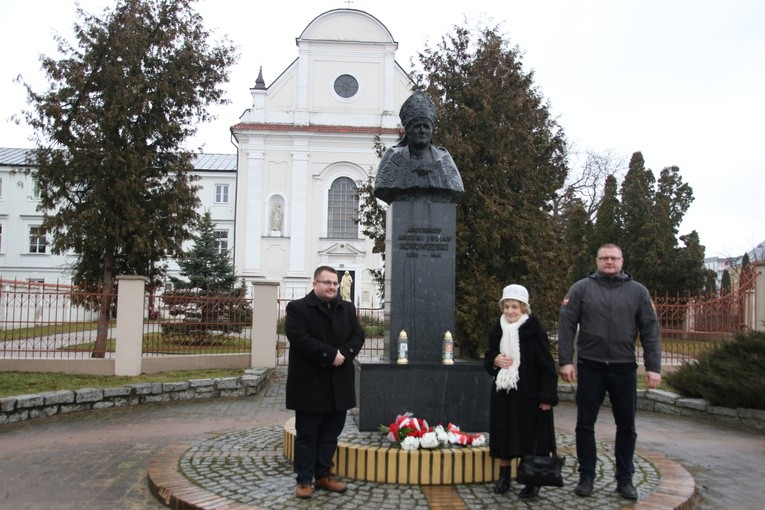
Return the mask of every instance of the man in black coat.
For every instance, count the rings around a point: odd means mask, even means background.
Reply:
[[[299,498],[310,498],[312,494],[311,482],[315,478],[316,488],[337,492],[346,492],[346,484],[338,481],[331,470],[339,436],[344,428],[347,410],[356,406],[354,360],[364,344],[364,334],[352,303],[339,299],[338,290],[339,284],[337,270],[327,266],[320,266],[314,273],[313,290],[303,298],[287,304],[285,328],[290,345],[286,398],[286,407],[295,411],[296,436],[294,469],[297,481],[296,494]]]

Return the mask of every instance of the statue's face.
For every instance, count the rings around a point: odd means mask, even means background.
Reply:
[[[412,120],[406,127],[406,132],[410,145],[416,148],[425,148],[431,143],[433,132],[433,126],[430,120],[426,118],[421,118],[419,117]]]

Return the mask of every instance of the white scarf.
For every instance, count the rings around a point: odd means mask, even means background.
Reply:
[[[502,330],[502,336],[500,342],[500,353],[508,356],[513,359],[513,363],[510,367],[500,369],[496,378],[496,383],[497,391],[504,390],[517,389],[517,383],[519,379],[519,369],[521,362],[518,328],[530,317],[524,313],[516,322],[512,323],[508,322],[504,316],[500,316],[500,322]]]

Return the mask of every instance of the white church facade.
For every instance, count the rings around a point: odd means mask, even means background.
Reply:
[[[356,221],[359,208],[358,185],[373,176],[379,162],[374,140],[389,147],[399,139],[399,108],[411,92],[411,79],[395,60],[397,44],[384,24],[368,13],[350,8],[327,11],[314,19],[297,38],[298,57],[267,87],[261,73],[251,91],[252,104],[231,128],[237,154],[201,154],[195,160],[195,173],[200,176],[200,212],[211,211],[221,250],[231,253],[237,275],[248,281],[262,280],[280,283],[282,297],[300,297],[310,290],[313,271],[318,265],[330,265],[352,276],[351,298],[362,307],[380,306],[377,286],[367,270],[380,267],[380,256],[372,253],[372,242],[364,237]],[[43,214],[37,211],[32,178],[23,174],[25,149],[0,149],[0,278],[66,283],[70,282],[66,268],[73,255],[51,255],[45,233],[38,228]],[[177,272],[178,265],[170,261],[170,274]]]
[[[363,237],[355,220],[358,210],[357,185],[373,175],[379,162],[374,146],[376,135],[386,147],[398,140],[399,108],[411,92],[411,80],[395,61],[396,42],[382,23],[364,11],[340,9],[324,13],[313,20],[297,39],[298,58],[267,88],[260,78],[252,92],[252,105],[231,129],[238,148],[235,267],[243,277],[282,281],[284,296],[302,296],[310,285],[314,267],[325,264],[350,273],[354,281],[353,296],[363,306],[370,306],[376,295],[376,287],[366,268],[379,268],[379,256],[371,253],[371,242]]]

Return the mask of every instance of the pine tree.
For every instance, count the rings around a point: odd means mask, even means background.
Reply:
[[[716,272],[705,267],[704,262],[705,247],[701,245],[698,233],[694,231],[679,238],[686,246],[675,248],[671,269],[665,276],[668,281],[668,293],[684,293],[691,296],[696,296],[700,294],[709,294],[715,291],[716,283]]]
[[[163,333],[168,334],[182,333],[195,344],[211,343],[217,338],[211,331],[223,334],[229,331],[240,331],[243,323],[247,323],[251,317],[251,308],[246,298],[246,291],[243,280],[239,288],[234,288],[237,281],[229,252],[220,252],[215,234],[214,225],[210,212],[206,211],[199,222],[193,246],[178,262],[181,278],[170,277],[174,290],[163,293],[164,304],[169,307],[171,315],[183,317],[185,323],[168,323],[163,325]]]
[[[567,266],[559,263],[563,249],[559,230],[551,213],[551,205],[566,178],[565,139],[562,129],[549,114],[548,106],[533,83],[533,74],[523,71],[521,52],[493,27],[472,31],[454,26],[454,33],[444,37],[438,48],[426,48],[419,56],[422,73],[412,73],[438,108],[438,119],[433,142],[449,149],[460,171],[466,191],[457,206],[457,307],[456,311],[457,335],[463,355],[481,356],[491,325],[498,318],[497,298],[508,283],[521,283],[529,289],[534,310],[551,329],[554,324],[561,297],[565,292]]]
[[[729,270],[725,269],[723,272],[721,281],[720,292],[722,294],[730,294],[732,286],[731,283],[731,278]]]
[[[745,252],[742,258],[741,267],[741,274],[744,274],[749,271],[751,266],[750,257],[748,252]]]
[[[187,289],[228,292],[232,290],[236,282],[236,278],[229,252],[221,252],[218,245],[211,214],[209,210],[204,213],[198,224],[198,232],[195,237],[193,247],[177,261],[180,268],[180,274],[184,279],[176,277],[169,277],[176,289]]]
[[[576,197],[564,202],[562,233],[569,263],[568,265],[567,282],[572,283],[586,276],[594,267],[595,252],[591,250],[592,240],[594,233],[593,225],[582,201]]]
[[[590,252],[592,255],[590,266],[593,267],[596,254],[599,247],[604,244],[611,243],[621,246],[623,233],[622,228],[619,199],[617,195],[617,182],[614,175],[610,175],[605,179],[603,197],[597,210],[593,234],[590,246]]]
[[[78,9],[79,21],[74,25],[78,47],[59,39],[60,61],[46,56],[41,62],[51,87],[45,93],[36,93],[27,84],[28,100],[33,109],[24,113],[27,121],[35,130],[34,175],[40,190],[40,209],[47,212],[41,226],[51,233],[53,253],[73,252],[76,258],[72,268],[74,283],[102,291],[101,318],[94,353],[104,352],[115,276],[119,274],[139,274],[148,276],[153,287],[165,272],[164,260],[182,253],[182,243],[191,237],[198,201],[192,175],[192,154],[181,147],[185,140],[196,131],[197,124],[210,118],[206,106],[225,102],[219,84],[227,80],[227,67],[234,62],[235,49],[227,43],[211,45],[200,16],[190,6],[193,0],[120,0],[100,18]]]
[[[651,264],[648,260],[650,238],[647,235],[648,228],[647,224],[650,220],[653,213],[653,199],[655,179],[651,171],[646,169],[644,165],[644,158],[640,152],[634,152],[630,161],[629,168],[621,187],[621,202],[620,213],[623,230],[621,238],[621,245],[624,255],[624,268],[637,278],[640,279],[645,267]]]
[[[642,153],[636,152],[632,157],[629,170],[622,185],[621,218],[623,225],[622,247],[624,251],[625,270],[655,293],[673,295],[703,288],[701,281],[705,280],[704,251],[697,238],[690,234],[685,239],[689,244],[684,248],[678,247],[678,228],[693,199],[691,186],[683,182],[678,166],[664,167],[657,182],[651,170],[645,168]]]
[[[704,250],[698,239],[698,235],[682,236],[688,244],[685,248],[678,247],[677,237],[679,226],[693,198],[692,188],[681,179],[678,166],[663,168],[657,183],[653,211],[647,224],[653,229],[647,231],[650,258],[643,263],[644,271],[643,282],[656,293],[670,295],[692,291],[696,295],[703,287],[703,266]]]

